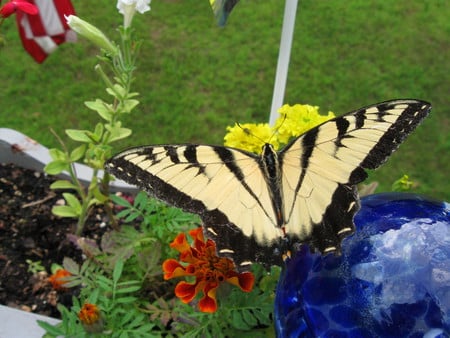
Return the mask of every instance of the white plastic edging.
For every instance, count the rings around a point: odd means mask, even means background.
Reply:
[[[53,318],[24,311],[19,310],[6,306],[0,305],[0,338],[36,338],[41,337],[45,334],[45,330],[40,327],[37,323],[37,320],[41,320],[53,325],[58,324],[60,320]]]

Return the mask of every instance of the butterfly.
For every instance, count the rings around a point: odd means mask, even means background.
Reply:
[[[248,270],[253,261],[268,266],[282,264],[284,255],[304,243],[324,254],[331,252],[339,253],[342,239],[354,232],[353,217],[360,207],[356,185],[367,178],[366,169],[376,169],[397,149],[399,145],[429,113],[432,105],[423,101],[406,99],[388,101],[365,107],[327,121],[297,137],[277,153],[269,143],[263,146],[261,156],[243,150],[221,146],[191,144],[155,145],[136,147],[123,151],[106,162],[106,170],[115,176],[146,191],[151,195],[169,204],[200,216],[203,223],[205,235],[215,241],[219,256],[231,257],[239,270]]]

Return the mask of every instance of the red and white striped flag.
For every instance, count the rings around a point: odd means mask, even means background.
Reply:
[[[72,42],[76,42],[76,33],[69,28],[63,15],[70,15],[76,14],[70,0],[29,0],[28,2],[35,4],[39,10],[38,15],[29,15],[23,12],[18,11],[16,17],[18,27],[24,48],[38,63],[42,63],[46,58],[50,54],[61,44],[67,41]]]

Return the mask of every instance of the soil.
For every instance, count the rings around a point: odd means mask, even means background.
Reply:
[[[56,217],[51,213],[51,209],[58,201],[63,200],[61,194],[49,189],[50,184],[55,180],[43,174],[9,165],[0,164],[0,304],[57,318],[61,317],[56,308],[57,303],[69,305],[74,291],[66,292],[56,292],[47,281],[49,269],[53,263],[62,264],[63,258],[67,256],[79,262],[82,260],[81,251],[70,241],[68,236],[77,222],[73,219]],[[85,227],[84,236],[98,241],[107,229],[101,225],[106,223],[106,217],[102,209],[95,209]],[[38,273],[32,273],[30,262],[40,262],[45,270]]]

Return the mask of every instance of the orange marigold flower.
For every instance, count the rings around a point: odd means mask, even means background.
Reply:
[[[57,271],[48,278],[48,280],[52,285],[52,287],[56,290],[63,290],[67,289],[64,286],[67,282],[64,278],[72,275],[71,274],[70,272],[64,269],[58,269]]]
[[[88,303],[84,303],[83,307],[81,309],[77,315],[86,331],[92,333],[101,332],[103,328],[103,319],[101,318],[101,314],[100,310],[97,305]]]
[[[205,240],[202,229],[201,227],[188,232],[193,241],[192,247],[188,242],[184,234],[179,234],[170,245],[180,253],[179,261],[172,259],[168,259],[163,262],[164,279],[168,279],[185,276],[192,276],[196,278],[194,284],[183,281],[178,283],[175,289],[175,293],[178,298],[185,303],[189,303],[195,298],[197,294],[202,293],[203,295],[199,302],[199,309],[203,312],[215,312],[217,309],[216,292],[221,282],[228,282],[238,287],[245,292],[250,292],[254,284],[254,275],[250,272],[238,273],[235,269],[235,265],[231,259],[217,256],[215,242],[209,239]]]

